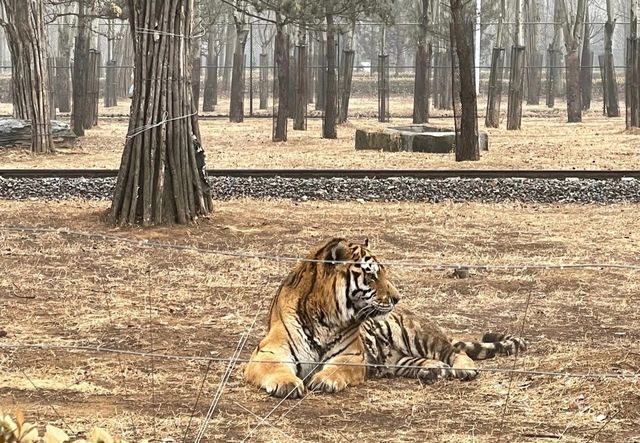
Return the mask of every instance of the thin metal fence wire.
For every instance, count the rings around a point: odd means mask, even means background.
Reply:
[[[55,228],[46,228],[19,226],[0,226],[0,232],[16,232],[38,234],[53,234],[74,236],[97,240],[109,241],[122,243],[142,248],[154,248],[196,252],[227,257],[266,260],[272,261],[322,263],[335,264],[357,264],[360,262],[314,259],[306,257],[272,255],[242,251],[229,251],[210,249],[195,246],[165,243],[146,240],[136,240],[107,234],[91,233]],[[383,265],[408,268],[422,268],[436,270],[459,269],[464,268],[469,269],[489,271],[571,269],[616,269],[640,271],[640,264],[610,263],[542,263],[501,265],[487,264],[439,263],[417,262],[386,260],[379,263]]]
[[[255,363],[276,363],[289,364],[291,361],[272,361],[252,360],[248,358],[216,357],[168,354],[121,349],[97,346],[52,345],[41,343],[34,344],[0,344],[0,350],[11,350],[30,349],[65,352],[97,353],[116,354],[169,360],[188,361],[196,361],[220,363],[228,363],[234,361],[238,363],[247,363],[251,361]],[[640,371],[628,373],[596,372],[576,372],[514,369],[495,367],[479,367],[474,369],[477,372],[514,374],[549,377],[559,377],[593,379],[640,379]],[[443,369],[439,366],[435,367],[414,365],[390,365],[366,363],[329,363],[322,361],[303,360],[299,364],[316,365],[351,366],[374,368],[397,369]]]

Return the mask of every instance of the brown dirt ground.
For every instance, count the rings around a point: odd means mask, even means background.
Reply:
[[[39,343],[107,346],[193,356],[229,356],[256,313],[264,317],[267,304],[292,263],[165,249],[141,249],[128,244],[57,234],[10,233],[0,228],[0,329],[7,333],[0,343]],[[622,262],[640,265],[640,234],[636,227],[638,206],[423,204],[365,204],[240,200],[217,203],[215,215],[192,227],[166,227],[146,230],[110,228],[103,220],[107,202],[0,202],[2,226],[19,225],[60,228],[223,250],[298,256],[331,236],[369,237],[381,259],[433,263],[518,264],[576,262]],[[423,388],[415,379],[373,380],[335,395],[310,395],[302,401],[285,401],[254,435],[253,441],[392,441],[493,442],[594,441],[605,442],[640,441],[640,381],[636,379],[588,379],[518,375],[511,378],[503,373],[485,373],[474,382],[443,381]],[[485,362],[480,366],[599,373],[640,371],[639,272],[611,270],[478,271],[468,279],[452,279],[449,271],[392,266],[391,271],[408,307],[432,317],[456,337],[469,338],[491,329],[519,331],[530,341],[530,349],[517,360],[512,357]],[[181,440],[207,368],[205,363],[102,354],[25,350],[0,352],[0,410],[24,409],[30,421],[54,423],[77,431],[99,425],[131,441],[171,436]],[[279,402],[244,384],[240,367],[233,372],[204,441],[241,441],[258,422]],[[222,377],[224,364],[211,365],[190,431],[192,436]],[[247,357],[265,330],[261,318],[242,356]]]
[[[567,125],[565,108],[559,102],[555,109],[525,105],[522,131],[507,131],[503,128],[490,130],[490,150],[477,162],[456,163],[453,155],[400,153],[356,152],[354,148],[355,128],[386,127],[370,117],[375,108],[375,101],[355,98],[350,109],[353,115],[361,115],[340,126],[338,140],[324,140],[320,138],[321,119],[309,119],[307,131],[294,131],[289,127],[289,141],[285,143],[271,143],[272,123],[270,118],[248,118],[242,124],[231,124],[225,119],[201,121],[201,130],[209,168],[404,168],[437,169],[475,168],[486,169],[637,169],[640,165],[640,145],[637,134],[625,131],[624,117],[607,119],[596,109],[584,113],[584,123]],[[0,150],[0,168],[118,168],[128,124],[125,116],[121,120],[102,119],[97,127],[88,131],[77,148],[60,150],[57,154],[34,157],[24,150]],[[410,115],[411,101],[409,97],[397,97],[392,100],[392,111],[400,115]],[[104,114],[127,114],[128,102],[122,102],[118,107],[99,110]],[[452,120],[433,118],[433,125],[452,126]],[[391,125],[410,124],[409,118],[393,118]],[[0,111],[11,111],[5,105],[0,107]],[[218,110],[228,109],[222,102]],[[481,101],[478,108],[483,110],[485,106]],[[438,110],[435,115],[448,115]]]

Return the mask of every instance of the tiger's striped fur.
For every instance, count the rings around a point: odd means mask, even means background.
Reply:
[[[428,319],[418,318],[405,307],[396,305],[400,299],[399,292],[389,280],[386,269],[368,249],[368,243],[356,244],[337,237],[310,254],[309,258],[316,261],[303,261],[297,264],[280,286],[271,304],[267,334],[254,351],[245,370],[245,377],[249,383],[266,390],[269,394],[280,397],[298,397],[303,395],[306,388],[317,391],[336,392],[361,383],[368,377],[410,377],[432,382],[438,378],[455,377],[464,380],[470,380],[478,376],[474,360],[509,354],[525,349],[526,343],[518,337],[494,333],[486,334],[481,342],[451,341],[437,325]]]

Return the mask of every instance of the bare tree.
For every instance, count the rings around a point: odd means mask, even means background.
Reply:
[[[453,24],[452,31],[455,37],[455,48],[459,62],[460,83],[459,94],[462,109],[460,131],[457,137],[456,152],[456,161],[480,160],[478,140],[477,115],[477,99],[474,81],[473,64],[474,64],[473,49],[471,42],[472,23],[469,19],[469,14],[465,6],[467,2],[463,0],[451,0],[450,4]]]
[[[521,128],[522,112],[522,105],[524,88],[525,58],[525,49],[523,45],[524,32],[523,23],[523,0],[517,0],[516,5],[516,23],[514,43],[512,48],[508,103],[507,118],[507,130],[517,130]]]
[[[485,126],[488,127],[498,128],[500,123],[500,113],[504,64],[504,57],[505,53],[503,39],[504,26],[503,22],[506,15],[506,9],[505,0],[500,0],[500,9],[495,44],[492,53],[487,103],[487,109],[485,119]]]
[[[42,2],[37,0],[0,0],[0,6],[4,7],[6,18],[0,21],[7,35],[12,61],[13,101],[13,115],[17,118],[31,120],[32,133],[31,152],[36,153],[47,153],[53,149],[51,131],[49,93],[49,76],[47,60],[47,39],[44,23],[44,6]]]
[[[213,204],[210,189],[205,176],[204,152],[199,143],[200,136],[196,108],[192,100],[190,77],[191,45],[193,0],[174,0],[170,2],[159,0],[129,0],[131,30],[134,36],[135,62],[134,92],[128,131],[110,213],[111,219],[118,225],[142,223],[144,226],[171,223],[187,224],[210,212]],[[151,32],[133,32],[138,30],[154,30]]]
[[[568,122],[582,122],[582,111],[580,87],[580,51],[583,39],[584,26],[584,22],[587,0],[577,0],[577,6],[575,14],[570,13],[565,0],[561,0],[563,23],[563,29],[566,51],[566,78],[567,114]]]
[[[429,115],[429,82],[428,75],[431,56],[431,46],[427,41],[427,32],[429,20],[429,12],[430,0],[420,0],[421,8],[418,29],[418,34],[415,59],[415,73],[414,90],[413,113],[413,123],[415,124],[428,122]]]
[[[620,115],[618,100],[618,88],[614,66],[613,51],[613,37],[616,21],[614,17],[613,0],[606,0],[607,20],[605,24],[604,51],[604,77],[603,82],[604,96],[606,99],[605,106],[607,117],[616,117]]]
[[[247,16],[245,12],[248,7],[246,1],[236,0],[235,4],[235,8],[232,15],[234,21],[235,31],[235,46],[233,54],[233,63],[231,79],[230,107],[229,114],[229,118],[231,122],[242,122],[244,119],[244,55],[249,31],[247,27]]]

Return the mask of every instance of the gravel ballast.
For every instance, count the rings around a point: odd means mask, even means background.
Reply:
[[[305,179],[279,178],[215,177],[210,179],[215,199],[226,199],[246,197],[259,198],[280,198],[298,200],[358,201],[363,202],[371,201],[456,202],[468,201],[493,203],[509,201],[548,203],[640,203],[640,181],[633,179],[612,180],[498,179],[428,179],[402,178],[372,179],[324,178]],[[48,178],[8,179],[0,178],[0,198],[15,200],[34,199],[61,200],[73,198],[97,200],[110,199],[115,185],[115,178],[84,179],[80,178]]]

